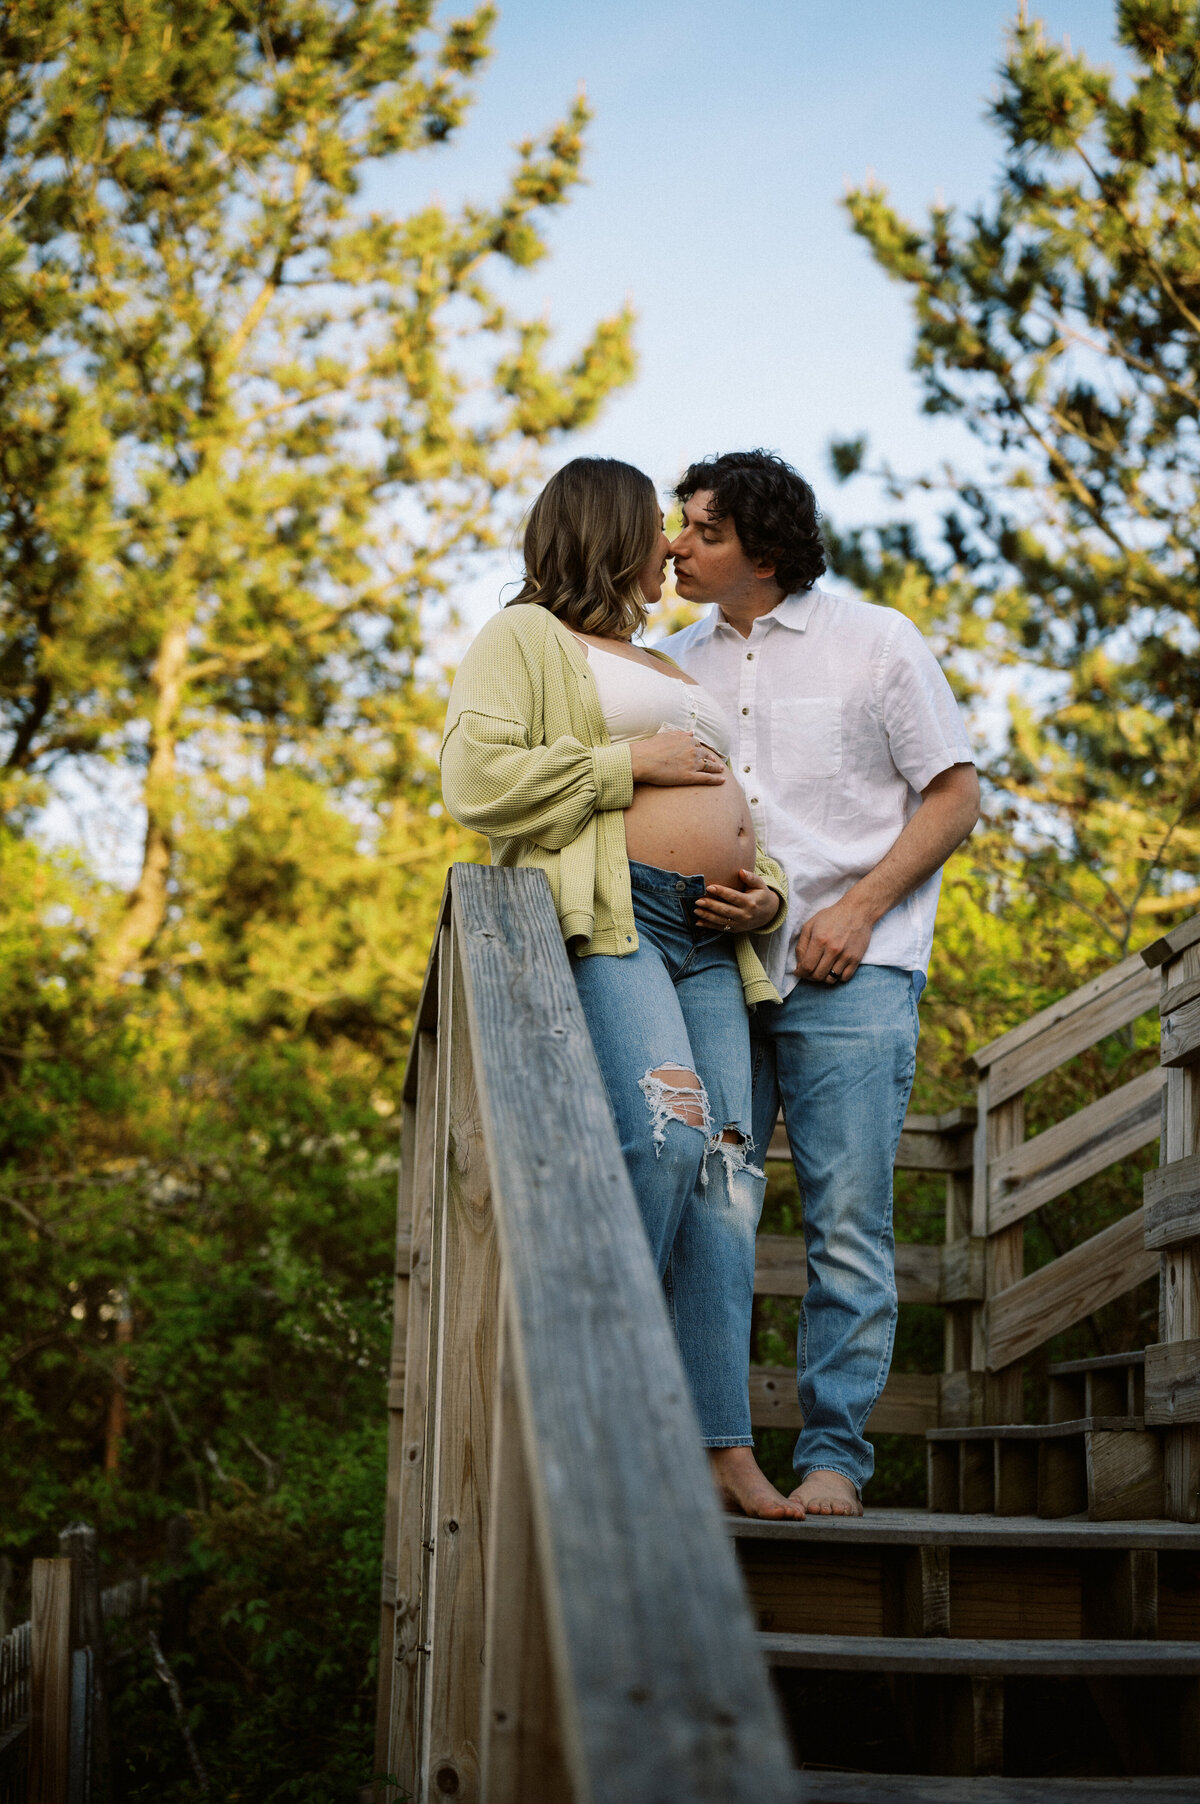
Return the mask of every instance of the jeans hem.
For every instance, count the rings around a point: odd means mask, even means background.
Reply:
[[[727,1448],[746,1446],[754,1447],[754,1440],[752,1435],[747,1437],[702,1437],[701,1445],[707,1449],[717,1450]]]
[[[853,1486],[860,1502],[862,1497],[862,1483],[851,1472],[828,1463],[820,1462],[811,1465],[804,1469],[796,1466],[798,1481],[801,1485],[813,1472],[826,1472],[846,1478]]]

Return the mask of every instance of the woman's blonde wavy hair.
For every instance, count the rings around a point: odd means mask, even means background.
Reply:
[[[646,623],[647,605],[637,579],[653,552],[662,522],[654,484],[645,473],[617,459],[575,458],[552,476],[530,510],[523,540],[525,578],[522,590],[505,605],[531,603],[545,607],[574,631],[629,640]]]

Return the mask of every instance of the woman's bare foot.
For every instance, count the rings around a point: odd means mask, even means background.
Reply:
[[[752,1449],[748,1446],[708,1449],[711,1472],[721,1501],[725,1508],[756,1518],[804,1520],[805,1510],[797,1494],[788,1500],[766,1478],[759,1468]]]
[[[857,1491],[849,1479],[839,1473],[816,1469],[790,1494],[789,1503],[801,1505],[807,1514],[860,1517],[864,1513]]]

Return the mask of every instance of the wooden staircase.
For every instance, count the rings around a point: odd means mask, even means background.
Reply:
[[[977,1053],[977,1108],[907,1120],[897,1167],[943,1175],[946,1241],[896,1250],[900,1303],[944,1310],[944,1370],[893,1374],[868,1428],[925,1439],[930,1508],[790,1524],[720,1517],[543,876],[469,866],[451,872],[409,1065],[398,1234],[376,1769],[370,1804],[455,1797],[472,1804],[1034,1804],[1200,1799],[1200,916]],[[1161,1065],[1026,1139],[1025,1089],[1158,1003],[1163,1013]],[[1161,1164],[1146,1179],[1146,1203],[1041,1269],[1025,1272],[1025,1224],[1037,1209],[1158,1138]],[[1044,1422],[1025,1422],[1024,1361],[1058,1334],[1153,1275],[1160,1286],[1159,1342],[1143,1350],[1050,1366]],[[808,1282],[801,1238],[760,1236],[756,1294],[800,1298]],[[756,1367],[751,1376],[755,1426],[800,1426],[793,1369]]]
[[[992,1794],[972,1787],[974,1776],[1034,1774],[1020,1797],[1070,1798],[1053,1776],[1124,1776],[1126,1798],[1141,1795],[1131,1778],[1200,1773],[1200,1527],[1170,1521],[1116,1523],[881,1510],[852,1521],[810,1520],[802,1524],[728,1521],[796,1754],[807,1767],[854,1767],[913,1777],[912,1797],[923,1796],[918,1775],[960,1775],[964,1800]],[[855,1796],[873,1801],[887,1795],[862,1778]],[[1193,1778],[1178,1795],[1200,1795]]]

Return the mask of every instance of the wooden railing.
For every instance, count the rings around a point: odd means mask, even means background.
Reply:
[[[86,1804],[109,1795],[109,1761],[106,1695],[105,1622],[145,1613],[150,1601],[149,1581],[145,1574],[100,1590],[96,1534],[90,1525],[75,1522],[59,1534],[59,1558],[34,1560],[31,1573],[31,1619],[0,1640],[0,1804]]]
[[[1156,1423],[1200,1424],[1200,1251],[1182,1244],[1200,1233],[1200,1104],[1192,1092],[1200,1047],[1200,917],[1050,1006],[973,1055],[978,1107],[907,1119],[895,1168],[946,1175],[946,1244],[896,1246],[899,1302],[940,1305],[946,1312],[943,1373],[893,1373],[869,1422],[870,1432],[923,1434],[929,1428],[1020,1422],[1024,1415],[1023,1363],[1037,1348],[1160,1271],[1165,1305],[1160,1347],[1148,1356]],[[1031,1274],[1025,1271],[1025,1228],[1036,1211],[1160,1138],[1162,1116],[1170,1107],[1175,1125],[1161,1155],[1171,1166],[1146,1180],[1154,1201],[1154,1228],[1131,1194],[1129,1214]],[[1031,1085],[1161,1003],[1164,1014],[1162,1063],[1027,1139],[1024,1095]],[[759,1237],[755,1290],[760,1296],[801,1297],[808,1285],[800,1236],[763,1235]],[[794,1366],[752,1368],[752,1415],[755,1426],[800,1427]],[[789,1151],[781,1118],[767,1157],[786,1160]],[[1191,1483],[1180,1467],[1174,1515]]]
[[[453,868],[422,999],[405,1092],[377,1767],[416,1798],[602,1804],[784,1800],[795,1787],[734,1559],[705,1466],[694,1414],[571,975],[548,885],[540,872],[467,866]]]
[[[1145,1179],[1144,1232],[1147,1255],[1159,1261],[1159,1342],[1146,1349],[1146,1422],[1165,1429],[1164,1476],[1167,1515],[1184,1521],[1200,1521],[1200,918],[1196,916],[1146,950],[1142,958],[1160,977],[1161,1063],[1166,1078],[1159,1168]]]
[[[979,1080],[971,1231],[986,1242],[980,1357],[973,1365],[982,1374],[979,1420],[1000,1423],[1023,1420],[1023,1360],[1033,1350],[1156,1273],[1158,1260],[1145,1249],[1136,1196],[1130,1214],[1027,1277],[1024,1270],[1025,1223],[1033,1211],[1160,1137],[1162,1078],[1157,1070],[1137,1078],[1027,1141],[1024,1137],[1024,1100],[1027,1087],[1156,1006],[1159,982],[1138,953],[974,1054]]]

